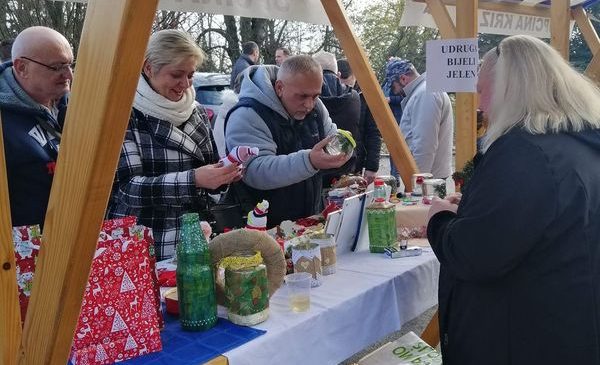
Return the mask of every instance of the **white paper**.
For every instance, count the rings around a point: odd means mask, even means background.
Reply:
[[[462,39],[436,40],[427,41],[426,48],[426,84],[428,92],[436,92],[440,91],[449,92],[476,92],[477,77],[479,60],[478,43],[477,38]]]

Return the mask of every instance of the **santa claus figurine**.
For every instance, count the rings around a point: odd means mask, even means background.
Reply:
[[[262,231],[266,231],[267,223],[267,216],[269,205],[268,200],[263,200],[256,205],[256,206],[252,211],[248,213],[247,220],[246,229]]]
[[[233,163],[237,163],[242,164],[248,160],[252,156],[256,156],[259,152],[259,148],[255,147],[243,146],[236,146],[231,150],[227,156],[223,157],[220,161],[223,166],[227,166]]]

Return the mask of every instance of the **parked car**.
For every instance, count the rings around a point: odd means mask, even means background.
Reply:
[[[214,120],[219,107],[222,103],[222,95],[224,91],[230,89],[230,75],[217,73],[195,72],[193,78],[193,86],[196,92],[196,100],[206,109],[212,125],[214,125]]]

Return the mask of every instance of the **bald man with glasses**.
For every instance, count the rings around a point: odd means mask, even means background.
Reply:
[[[73,54],[71,46],[64,36],[52,29],[45,27],[37,26],[25,29],[14,39],[11,61],[0,64],[0,110],[4,142],[12,222],[13,226],[43,224],[58,154],[67,97],[73,77]]]

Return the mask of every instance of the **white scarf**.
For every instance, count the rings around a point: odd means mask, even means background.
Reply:
[[[144,114],[169,122],[176,127],[178,127],[188,120],[196,107],[195,96],[195,90],[193,86],[186,89],[182,97],[179,101],[175,102],[168,99],[154,91],[142,75],[139,79],[133,105],[132,106]]]

